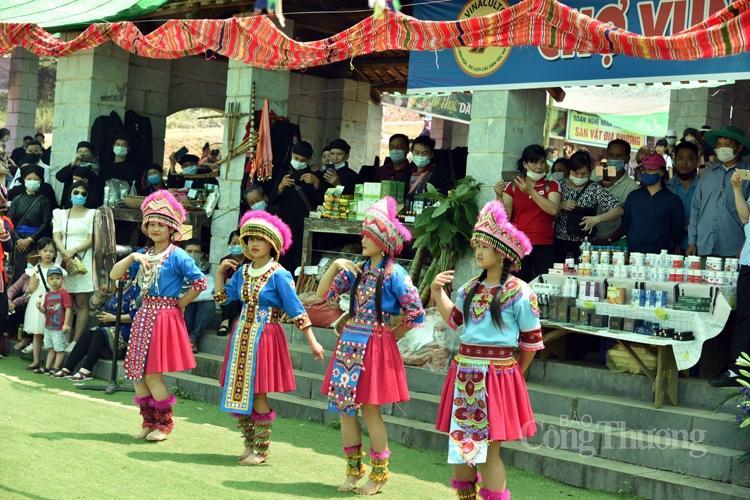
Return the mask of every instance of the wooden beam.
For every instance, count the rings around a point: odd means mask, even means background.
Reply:
[[[362,68],[396,67],[408,67],[409,61],[408,56],[401,58],[370,58],[358,60],[356,57],[354,60],[355,67]]]

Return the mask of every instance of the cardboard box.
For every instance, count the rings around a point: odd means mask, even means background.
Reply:
[[[591,318],[591,326],[601,328],[607,328],[609,325],[609,316],[607,315],[593,314]]]
[[[558,313],[558,305],[559,304],[555,303],[554,304],[550,302],[550,303],[548,307],[547,319],[551,321],[557,321]]]
[[[643,320],[630,318],[624,318],[623,322],[623,326],[622,330],[630,332],[634,332],[636,328],[643,327]]]
[[[610,329],[615,330],[623,330],[623,326],[624,318],[618,317],[610,317],[609,320]]]
[[[697,305],[690,305],[679,302],[673,304],[672,309],[677,310],[695,312],[709,312],[709,306]]]
[[[680,304],[687,305],[710,306],[711,302],[711,298],[699,297],[683,296],[679,296],[677,302]]]
[[[570,307],[569,310],[569,322],[573,324],[578,324],[579,322],[579,313],[580,309],[577,307]]]
[[[557,320],[555,321],[562,323],[568,323],[570,319],[569,312],[569,308],[565,307],[561,305],[558,305],[558,309]]]
[[[626,302],[627,292],[626,288],[621,288],[610,286],[607,289],[607,303],[614,304],[624,305]]]

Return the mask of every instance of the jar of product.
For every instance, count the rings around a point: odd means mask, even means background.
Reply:
[[[700,261],[700,257],[696,256],[689,256],[685,258],[685,267],[689,269],[698,270],[700,269],[701,265]]]
[[[591,256],[589,251],[583,251],[581,255],[581,262],[584,263],[590,263],[591,261]]]
[[[601,265],[602,264],[610,264],[610,254],[608,250],[602,250],[600,253],[600,257],[599,257]]]
[[[739,276],[739,272],[732,272],[731,275],[730,283],[728,283],[732,286],[737,286],[738,278]]]
[[[612,264],[617,265],[626,265],[624,252],[614,252],[612,255]]]
[[[591,254],[591,264],[596,266],[600,264],[600,253],[598,250],[594,250]]]
[[[671,267],[675,269],[682,269],[683,267],[684,260],[684,256],[680,255],[674,255],[672,256],[671,257]]]
[[[727,272],[738,272],[739,266],[739,259],[732,258],[732,259],[728,258],[726,260],[725,258],[724,271]]]
[[[630,254],[630,265],[634,266],[641,267],[645,266],[645,254],[635,252]]]
[[[706,269],[710,271],[719,271],[723,270],[722,258],[718,257],[708,257],[706,260]]]
[[[646,268],[643,266],[638,266],[637,269],[637,274],[638,280],[643,280],[647,279],[646,274]]]
[[[716,285],[717,283],[717,275],[716,271],[710,271],[706,274],[708,274],[707,283],[710,285]]]
[[[637,267],[631,265],[629,271],[629,278],[633,280],[637,280],[638,278],[638,274]]]

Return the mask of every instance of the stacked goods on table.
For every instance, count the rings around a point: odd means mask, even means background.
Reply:
[[[556,263],[548,274],[576,274],[580,276],[587,276],[620,279],[632,279],[642,281],[649,281],[736,286],[739,274],[739,259],[733,258],[707,257],[703,265],[701,257],[693,256],[669,255],[665,249],[659,254],[630,253],[625,249],[614,247],[592,247],[592,251],[582,251],[581,261],[577,266],[571,257],[563,263]]]
[[[352,220],[356,217],[356,203],[354,203],[354,195],[343,195],[343,186],[338,186],[335,188],[329,188],[325,193],[324,198],[324,202],[319,208],[320,217],[329,219]]]

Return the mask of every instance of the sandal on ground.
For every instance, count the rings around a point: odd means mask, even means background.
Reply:
[[[225,325],[221,325],[218,330],[217,333],[218,336],[222,337],[227,335],[228,331],[228,323],[225,327]]]
[[[77,382],[89,380],[93,379],[93,375],[91,374],[85,374],[80,371],[74,375],[69,377],[69,381]]]
[[[35,370],[39,368],[39,365],[34,366],[36,365],[31,364],[31,365],[26,366],[26,368],[24,369],[31,371],[31,370]]]
[[[45,374],[49,371],[46,367],[42,366],[40,366],[33,370],[33,373],[38,374]]]
[[[49,373],[50,377],[57,379],[62,379],[71,377],[72,375],[69,370],[63,368],[55,372],[52,371]]]
[[[194,354],[198,352],[198,347],[196,342],[192,340],[190,340],[190,343],[192,351]]]

